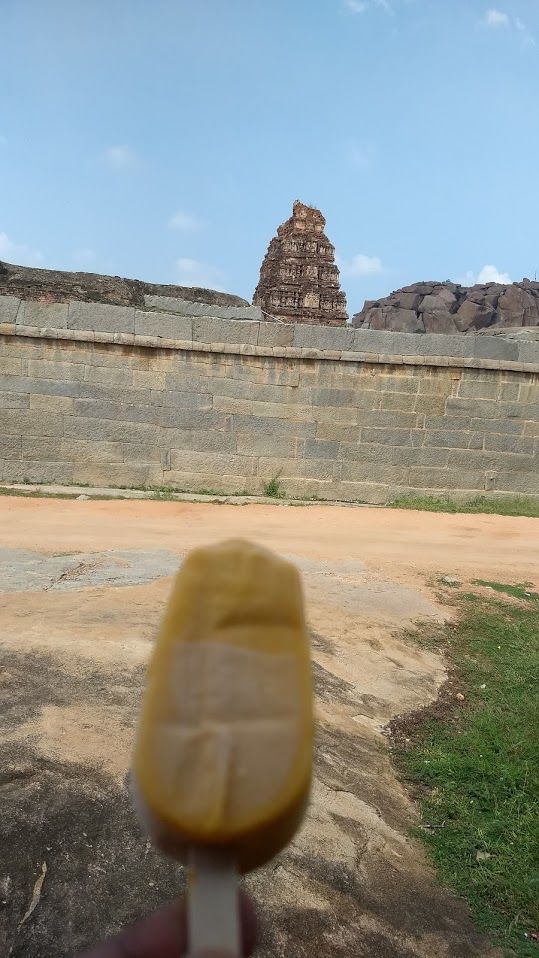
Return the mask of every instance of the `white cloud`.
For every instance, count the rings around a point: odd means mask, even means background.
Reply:
[[[492,7],[486,13],[482,21],[483,24],[490,28],[508,28],[516,30],[520,35],[524,45],[535,45],[535,38],[524,22],[518,17],[511,18],[508,14]]]
[[[510,21],[507,14],[494,8],[492,8],[486,11],[484,20],[485,24],[490,27],[508,26]]]
[[[4,260],[17,265],[34,266],[42,266],[44,258],[42,253],[24,244],[17,243],[11,240],[5,232],[0,232],[0,260]]]
[[[82,267],[92,265],[96,259],[96,255],[95,251],[89,248],[80,248],[73,251],[72,256],[72,260],[75,265]]]
[[[362,254],[357,254],[349,260],[339,260],[338,264],[342,274],[345,276],[365,276],[381,274],[383,271],[382,263],[379,257]]]
[[[137,162],[137,155],[130,147],[124,144],[111,146],[105,149],[103,156],[106,163],[112,168],[118,170],[122,170],[131,168],[135,166]]]
[[[177,276],[180,284],[191,286],[197,286],[215,289],[223,291],[222,283],[226,275],[223,270],[200,261],[194,259],[181,257],[177,260],[176,265]]]
[[[505,284],[513,283],[508,273],[500,272],[493,264],[488,264],[483,266],[477,275],[471,270],[467,271],[465,277],[460,281],[463,286],[472,286],[476,284],[496,283]]]
[[[201,221],[194,215],[184,211],[179,210],[171,217],[168,224],[170,228],[184,231],[193,232],[199,231],[202,225]]]
[[[510,284],[512,281],[508,274],[504,272],[500,272],[494,265],[488,264],[483,266],[478,274],[477,279],[477,283],[487,283],[492,282],[504,284]]]
[[[516,17],[514,21],[516,28],[519,32],[525,45],[530,45],[534,46],[536,42],[535,38],[520,18]]]

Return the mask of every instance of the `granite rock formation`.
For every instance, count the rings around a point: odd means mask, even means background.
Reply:
[[[340,291],[339,271],[334,261],[334,248],[324,233],[325,219],[319,210],[296,201],[293,205],[292,216],[278,227],[277,234],[271,241],[261,267],[259,282],[254,294],[253,303],[259,306],[268,314],[290,323],[302,323],[341,326],[347,321],[346,302],[345,294]]]
[[[429,332],[452,334],[459,332],[476,332],[492,328],[525,327],[539,326],[539,283],[525,279],[518,283],[507,285],[492,283],[467,287],[449,282],[426,282],[414,284],[393,292],[390,296],[374,301],[366,301],[361,311],[353,316],[352,323],[353,327],[422,333]]]
[[[237,296],[202,288],[148,283],[136,280],[91,273],[40,269],[14,265],[0,261],[0,295],[10,295],[43,302],[66,302],[72,299],[128,306],[144,306],[144,296],[157,296],[181,299],[185,301],[226,307],[249,306],[247,301]]]

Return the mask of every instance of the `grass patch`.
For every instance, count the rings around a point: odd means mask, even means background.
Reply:
[[[531,584],[527,583],[514,585],[485,580],[476,579],[472,580],[474,585],[478,585],[487,588],[489,588],[499,593],[502,593],[514,598],[523,600],[528,599],[539,599],[539,593],[530,592]]]
[[[285,493],[281,485],[279,477],[280,473],[279,473],[263,484],[263,494],[270,498],[276,498],[280,499],[285,497]]]
[[[399,497],[391,501],[388,505],[393,508],[418,510],[423,511],[451,513],[479,513],[512,516],[539,517],[539,501],[526,497],[495,498],[482,496],[477,496],[465,502],[457,502],[446,496],[435,497],[410,495]]]
[[[423,827],[420,831],[441,879],[468,901],[475,924],[499,945],[521,958],[537,958],[537,944],[527,936],[539,930],[539,872],[539,780],[537,682],[539,670],[539,603],[537,595],[526,595],[522,586],[487,583],[498,591],[524,600],[516,605],[499,598],[485,599],[469,593],[450,600],[459,611],[458,620],[442,628],[425,626],[415,636],[424,645],[435,644],[446,651],[451,678],[435,704],[392,723],[393,755],[401,775],[412,784],[419,797]]]

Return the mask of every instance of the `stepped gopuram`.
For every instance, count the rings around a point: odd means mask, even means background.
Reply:
[[[334,248],[324,233],[325,219],[319,210],[295,200],[291,217],[278,227],[277,234],[271,241],[261,267],[259,282],[254,294],[253,303],[269,314],[287,322],[337,326],[345,324],[347,320],[346,295],[340,290],[339,271],[334,261]]]

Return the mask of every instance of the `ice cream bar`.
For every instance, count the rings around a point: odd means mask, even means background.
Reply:
[[[310,785],[313,723],[309,649],[300,579],[296,568],[261,546],[239,539],[191,551],[176,577],[149,668],[133,763],[133,777],[139,805],[157,845],[185,861],[197,857],[219,863],[234,862],[241,873],[264,864],[291,839],[305,811]]]

